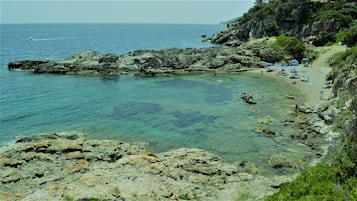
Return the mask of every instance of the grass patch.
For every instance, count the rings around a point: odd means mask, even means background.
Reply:
[[[308,170],[303,172],[295,181],[282,185],[279,192],[271,196],[266,199],[268,201],[284,201],[288,200],[311,201],[317,200],[334,201],[354,200],[357,196],[357,178],[353,177],[349,179],[349,170],[354,169],[355,165],[349,159],[343,161],[339,164],[331,165],[324,163],[320,163],[316,166]]]

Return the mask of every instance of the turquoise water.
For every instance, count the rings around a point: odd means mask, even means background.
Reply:
[[[299,148],[294,144],[290,144],[285,137],[267,138],[253,131],[258,125],[257,120],[262,117],[270,116],[276,120],[269,128],[286,133],[293,132],[281,125],[283,121],[291,110],[293,103],[282,97],[287,94],[298,95],[293,93],[291,86],[285,85],[269,78],[258,75],[249,75],[245,74],[216,76],[212,75],[203,75],[172,77],[146,78],[125,77],[111,78],[47,75],[36,75],[24,72],[2,72],[10,77],[14,74],[22,75],[21,80],[11,80],[4,86],[6,91],[12,91],[12,94],[1,100],[3,106],[1,112],[1,136],[0,141],[6,142],[20,136],[31,134],[49,132],[75,131],[86,133],[90,137],[102,139],[116,139],[134,142],[146,142],[149,149],[159,152],[184,147],[201,148],[217,154],[230,162],[245,160],[253,161],[257,164],[264,167],[272,154],[284,152],[289,148]],[[251,92],[259,104],[249,105],[242,101],[239,96],[243,92]]]
[[[61,37],[68,38],[78,31],[85,39],[88,29],[97,30],[95,37],[105,44],[111,42],[100,36],[109,30],[110,26],[98,31],[98,25],[80,27],[47,25],[29,26],[14,25],[2,30],[0,81],[0,90],[0,144],[5,144],[21,136],[49,132],[75,131],[86,133],[89,137],[103,139],[116,139],[133,142],[146,142],[148,149],[159,152],[184,147],[201,148],[217,154],[229,162],[246,160],[254,162],[258,167],[269,169],[267,162],[272,154],[289,153],[291,149],[300,152],[306,152],[303,147],[289,141],[288,135],[297,132],[282,126],[281,122],[286,119],[293,106],[293,101],[283,98],[285,94],[300,96],[291,86],[257,74],[215,75],[200,75],[169,77],[141,78],[133,77],[116,77],[66,76],[7,71],[5,64],[13,59],[34,58],[41,58],[46,55],[51,58],[62,58],[73,52],[72,45],[79,49],[87,49],[87,40],[76,41],[77,45],[73,44],[71,39],[55,39]],[[140,27],[145,30],[154,30],[152,41],[143,44],[154,47],[154,41],[159,44],[155,48],[175,46],[182,47],[202,45],[197,38],[198,32],[205,28],[212,31],[219,28],[218,26],[195,28],[188,25],[154,25],[157,27]],[[266,116],[270,116],[276,120],[268,127],[278,132],[276,138],[268,138],[252,131],[259,125],[256,120]],[[172,29],[178,42],[171,44],[157,37],[157,28],[164,30]],[[117,53],[131,50],[112,45],[108,47],[96,41],[92,48]],[[258,105],[248,105],[239,98],[241,92],[250,92],[257,101]],[[37,38],[55,38],[50,40],[35,41],[35,44],[27,44],[21,40],[28,35]],[[133,41],[126,45],[136,49],[141,49],[143,41],[130,46]],[[111,35],[120,35],[120,28],[115,27]],[[161,34],[172,40],[167,32]],[[184,45],[181,41],[191,41]],[[15,39],[10,37],[10,33],[14,34]],[[34,45],[39,49],[30,49]],[[122,40],[127,35],[125,31]],[[141,28],[133,26],[136,30]]]

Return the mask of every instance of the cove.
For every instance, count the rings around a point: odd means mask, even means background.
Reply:
[[[250,161],[266,171],[276,171],[268,166],[268,160],[272,155],[283,153],[289,156],[303,158],[308,152],[304,147],[298,146],[296,142],[291,143],[288,136],[296,132],[291,128],[285,127],[281,124],[287,117],[293,107],[293,101],[284,97],[288,94],[303,99],[299,93],[291,86],[271,78],[259,75],[244,74],[228,75],[194,75],[167,77],[140,78],[123,76],[112,78],[77,76],[35,75],[24,72],[16,72],[17,79],[22,81],[16,83],[16,88],[12,85],[15,80],[4,83],[3,87],[7,93],[2,94],[1,136],[0,143],[6,143],[20,136],[46,132],[76,131],[86,133],[89,137],[99,139],[114,139],[132,142],[144,142],[148,148],[156,152],[166,151],[183,147],[192,148],[200,148],[211,152],[223,158],[228,162]],[[276,138],[269,138],[253,131],[260,126],[258,119],[267,116],[273,117],[273,122],[264,126],[277,132]],[[241,92],[247,92],[253,95],[258,104],[250,106],[240,99]]]

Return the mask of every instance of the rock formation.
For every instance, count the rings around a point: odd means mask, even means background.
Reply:
[[[101,54],[95,51],[90,50],[84,51],[63,60],[35,60],[15,61],[8,64],[8,70],[15,70],[19,69],[40,73],[73,74],[108,75],[136,75],[145,76],[166,75],[209,72],[235,72],[244,71],[248,68],[259,68],[264,67],[264,62],[251,50],[241,48],[221,47],[195,49],[191,48],[185,49],[179,49],[175,48],[157,51],[151,50],[137,50],[124,55],[119,56],[112,54]]]
[[[325,3],[306,1],[285,0],[285,1],[274,0],[267,3],[258,3],[241,17],[228,23],[227,28],[215,34],[206,40],[216,44],[223,44],[229,46],[238,46],[247,41],[259,38],[283,35],[293,36],[310,42],[314,44],[322,42],[322,46],[329,41],[334,42],[337,33],[341,30],[349,27],[357,16],[357,3],[352,1],[346,1],[342,0]],[[333,6],[328,4],[334,4]]]
[[[252,95],[251,95],[247,93],[243,93],[240,95],[241,99],[243,99],[246,103],[251,104],[256,104],[256,102],[253,98]]]
[[[199,149],[188,149],[184,148],[157,154],[144,149],[141,144],[132,144],[111,140],[92,140],[74,135],[67,135],[52,134],[39,136],[25,137],[19,140],[13,145],[0,148],[0,200],[82,200],[98,199],[103,200],[232,200],[239,199],[244,194],[249,194],[250,199],[263,201],[263,197],[276,192],[276,187],[292,179],[292,177],[277,176],[269,179],[265,177],[239,172],[240,167],[226,163],[219,157]]]

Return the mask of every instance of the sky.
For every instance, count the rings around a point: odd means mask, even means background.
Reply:
[[[1,14],[0,23],[4,24],[21,23],[169,23],[192,24],[217,24],[240,16],[254,5],[255,0],[216,1],[210,0],[198,0],[194,1],[182,0],[159,0],[154,1],[150,0],[133,1],[113,0],[108,1],[90,0],[78,0],[74,1],[64,0],[48,0],[44,1],[22,0],[0,0]]]

